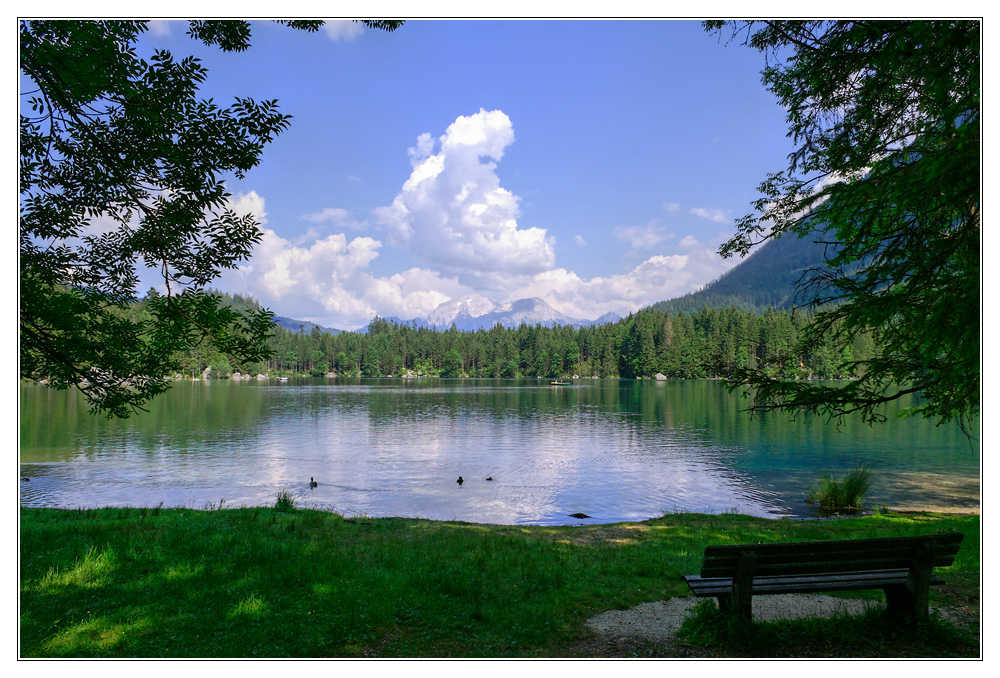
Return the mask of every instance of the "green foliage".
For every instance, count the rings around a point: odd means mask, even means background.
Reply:
[[[446,377],[456,377],[461,376],[463,365],[462,355],[456,349],[452,348],[447,351],[444,358],[444,366],[441,372],[441,376]]]
[[[981,24],[977,21],[796,21],[734,22],[732,35],[768,55],[762,81],[788,111],[789,134],[797,144],[785,171],[769,175],[760,187],[761,198],[754,203],[755,212],[737,221],[738,234],[721,248],[722,255],[745,254],[757,243],[789,233],[804,234],[820,227],[832,252],[802,289],[819,309],[802,338],[804,350],[833,336],[838,346],[850,346],[862,335],[870,334],[880,353],[856,364],[843,363],[861,377],[843,388],[788,382],[756,370],[740,370],[732,385],[752,384],[756,411],[805,410],[837,417],[856,410],[872,423],[880,420],[876,407],[905,393],[921,393],[922,399],[915,412],[945,422],[955,418],[968,428],[978,415],[980,404],[980,172]],[[706,29],[721,32],[726,22],[707,22]]]
[[[259,308],[239,313],[203,290],[210,281],[248,256],[263,235],[253,218],[233,213],[223,179],[229,175],[241,178],[259,163],[263,148],[288,127],[290,117],[279,112],[276,102],[238,98],[227,108],[196,96],[208,73],[194,57],[178,60],[164,49],[140,59],[135,44],[148,25],[139,21],[40,21],[19,22],[21,93],[19,175],[20,357],[22,377],[42,379],[55,388],[77,387],[87,396],[93,410],[124,418],[169,386],[166,379],[181,367],[177,357],[204,344],[238,362],[263,361],[268,355],[265,342],[272,328],[270,313]],[[192,21],[190,35],[229,52],[249,46],[248,21]],[[138,308],[136,292],[139,265],[159,272],[166,294],[151,296]],[[322,22],[295,21],[294,27],[314,31]],[[400,22],[367,22],[392,31]]]
[[[811,503],[818,505],[821,509],[829,511],[854,510],[861,510],[863,499],[872,485],[871,476],[871,469],[865,465],[857,465],[846,473],[842,479],[837,479],[828,474],[824,474],[817,485],[812,489],[807,499]]]

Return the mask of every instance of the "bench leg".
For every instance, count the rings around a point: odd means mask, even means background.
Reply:
[[[752,606],[749,600],[744,605],[738,605],[735,598],[730,594],[717,596],[718,605],[721,612],[725,614],[731,614],[748,620],[752,619]]]
[[[900,585],[884,587],[887,604],[887,614],[896,621],[909,621],[926,622],[929,618],[928,587],[917,587],[913,591],[909,585]]]
[[[887,615],[895,621],[902,621],[913,616],[914,608],[912,597],[904,585],[898,585],[894,586],[887,586],[883,588],[885,594],[887,606]]]
[[[740,553],[739,563],[733,581],[731,593],[725,596],[718,596],[720,610],[748,620],[752,620],[752,593],[753,575],[757,556],[751,551],[745,551]]]
[[[906,584],[884,587],[889,615],[900,620],[914,620],[918,622],[926,622],[929,618],[929,591],[936,545],[925,543],[921,547],[912,564]]]

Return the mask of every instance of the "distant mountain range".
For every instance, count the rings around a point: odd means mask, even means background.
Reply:
[[[564,325],[579,327],[618,322],[622,317],[616,313],[608,313],[594,320],[583,320],[570,317],[560,313],[539,298],[522,299],[502,304],[481,295],[469,295],[440,304],[425,318],[419,317],[408,319],[389,317],[381,319],[398,324],[443,331],[450,329],[453,324],[461,331],[472,331],[491,328],[498,324],[508,328],[517,328],[520,324],[549,326]],[[340,334],[343,330],[321,326],[310,322],[275,315],[273,322],[291,331],[310,334],[316,326],[322,332]],[[362,333],[367,332],[367,326],[357,331]]]
[[[520,299],[512,302],[500,303],[481,295],[469,295],[440,304],[425,318],[418,317],[406,320],[395,317],[383,318],[392,322],[442,331],[449,330],[453,324],[459,331],[474,331],[491,328],[498,325],[509,328],[516,328],[522,324],[551,326],[564,325],[579,327],[618,322],[622,317],[615,313],[608,313],[594,320],[583,320],[564,315],[539,298]]]
[[[826,258],[834,253],[829,246],[819,243],[821,232],[814,231],[801,238],[791,233],[769,241],[735,267],[700,290],[680,297],[655,303],[651,307],[668,313],[693,312],[705,307],[734,307],[744,310],[761,311],[767,308],[785,309],[807,305],[810,300],[797,292],[797,283],[811,270],[822,266]]]

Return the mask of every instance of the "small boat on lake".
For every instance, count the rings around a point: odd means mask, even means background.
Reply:
[[[570,382],[559,380],[554,381],[550,382],[550,385],[557,386],[561,386],[568,385],[571,383]]]

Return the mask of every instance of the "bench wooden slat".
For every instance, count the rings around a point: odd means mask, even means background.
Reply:
[[[877,552],[861,550],[840,550],[836,552],[824,552],[803,550],[799,552],[772,553],[765,550],[759,551],[755,548],[747,546],[733,552],[722,554],[706,554],[705,562],[714,567],[736,564],[739,553],[747,549],[753,550],[763,562],[778,564],[789,562],[829,562],[848,561],[861,557],[867,560],[898,560],[902,558],[912,558],[919,546],[915,545],[913,547]],[[957,547],[947,546],[938,549],[937,558],[952,558],[957,552]]]
[[[872,583],[880,586],[883,582],[892,583],[897,583],[905,580],[908,575],[908,570],[895,569],[870,572],[827,574],[829,575],[753,577],[753,585],[755,589],[759,587],[786,585],[793,585],[799,583],[832,583],[839,582]],[[729,577],[715,578],[704,578],[697,575],[689,575],[684,578],[692,588],[703,589],[711,588],[730,587],[733,579]]]
[[[860,552],[877,554],[909,551],[927,541],[932,541],[945,553],[955,553],[963,538],[962,533],[947,533],[922,537],[903,537],[876,539],[850,540],[838,540],[823,542],[762,543],[750,545],[759,553],[774,557],[789,554],[796,556],[809,553],[833,555],[846,552]],[[732,556],[749,546],[745,544],[738,545],[710,545],[705,548],[705,556],[710,558]]]
[[[955,532],[913,537],[894,537],[803,542],[783,542],[754,544],[753,547],[761,552],[798,552],[804,550],[810,550],[818,552],[835,552],[839,550],[868,550],[876,552],[901,546],[910,547],[917,543],[932,540],[939,545],[952,544],[960,544],[964,537],[963,533]],[[745,544],[737,545],[710,545],[705,548],[706,554],[746,548]]]
[[[913,559],[912,556],[889,559],[882,558],[864,559],[858,557],[836,561],[821,561],[803,562],[787,561],[775,563],[760,559],[754,571],[761,576],[783,574],[810,574],[836,572],[867,571],[871,570],[908,568]],[[735,564],[720,565],[705,565],[700,572],[703,577],[730,576],[735,570]],[[934,567],[943,567],[950,566],[954,559],[952,556],[934,559]]]
[[[862,590],[889,586],[906,585],[909,570],[897,570],[805,577],[754,577],[752,587],[753,594],[795,593],[803,591],[822,590],[831,591]],[[698,575],[688,575],[684,577],[696,597],[715,597],[731,594],[733,578],[703,578]],[[929,583],[939,585],[945,583],[942,578],[934,576]]]
[[[824,554],[832,554],[857,551],[875,553],[886,553],[909,550],[926,541],[934,541],[939,547],[947,550],[947,547],[957,548],[964,536],[960,533],[948,533],[950,534],[933,535],[923,538],[895,538],[856,540],[837,540],[826,542],[761,543],[752,545],[761,552],[771,555],[811,553]],[[709,557],[734,553],[748,546],[744,544],[738,545],[711,545],[706,547],[705,554]]]
[[[808,591],[836,591],[867,590],[889,586],[905,586],[907,582],[907,577],[895,577],[876,581],[870,580],[842,580],[793,582],[766,584],[759,586],[754,585],[753,592],[756,595],[803,592]],[[945,581],[939,577],[932,577],[929,584],[934,585],[942,585]]]
[[[824,552],[804,550],[799,552],[774,553],[748,546],[742,548],[726,554],[706,554],[705,563],[712,567],[719,567],[727,565],[735,565],[739,553],[748,549],[753,550],[763,562],[779,565],[785,563],[814,562],[830,562],[849,561],[861,558],[868,560],[887,560],[892,561],[907,558],[912,558],[919,546],[915,545],[913,547],[896,549],[880,552],[865,551],[860,549],[852,550],[840,550],[836,552]],[[938,550],[936,557],[941,559],[952,558],[957,552],[957,548],[949,545]]]
[[[713,546],[706,547],[701,575],[706,577],[730,576],[736,567],[739,552],[750,549],[756,554],[755,573],[762,574],[773,572],[789,573],[793,567],[795,573],[884,569],[908,567],[921,544],[929,540],[935,543],[937,551],[933,566],[942,567],[951,565],[963,537],[962,533],[951,533],[921,538],[887,538],[883,540],[847,540],[828,542],[814,542]]]

